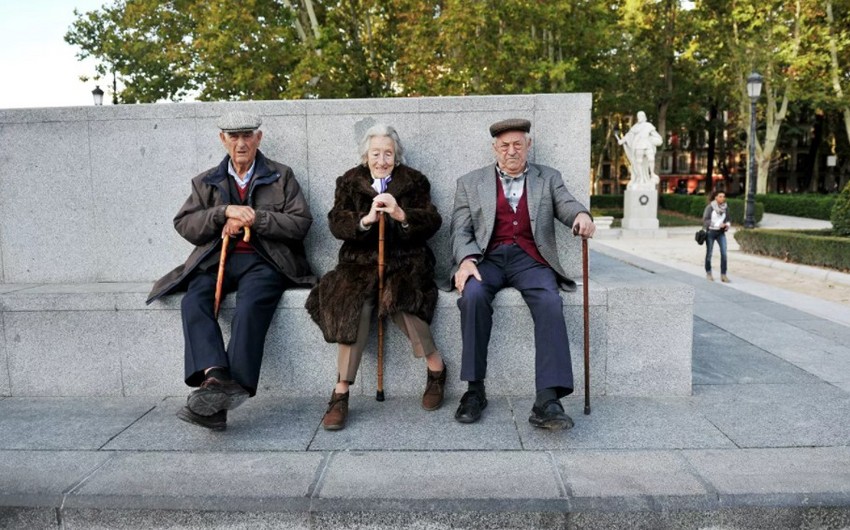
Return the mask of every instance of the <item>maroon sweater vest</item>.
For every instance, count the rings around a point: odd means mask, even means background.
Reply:
[[[251,243],[245,242],[240,238],[237,243],[234,249],[235,253],[243,254],[254,253],[256,252]],[[248,192],[250,186],[246,186],[244,189],[240,187],[233,182],[233,188],[234,186],[239,194],[241,204],[244,204],[246,200]],[[254,234],[252,232],[252,239]]]
[[[516,212],[513,211],[505,195],[501,182],[497,182],[497,204],[494,231],[487,249],[488,253],[500,245],[509,244],[516,244],[537,261],[548,266],[546,261],[539,252],[533,238],[527,202],[527,194],[524,188]]]

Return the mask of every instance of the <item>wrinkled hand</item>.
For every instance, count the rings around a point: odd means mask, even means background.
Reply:
[[[377,210],[388,214],[393,219],[401,223],[404,223],[406,219],[406,215],[402,208],[397,203],[394,197],[388,193],[383,193],[376,196],[373,200],[373,208],[376,203],[377,205]]]
[[[480,282],[482,279],[475,263],[471,260],[467,259],[461,263],[455,275],[455,286],[462,295],[462,293],[466,283],[471,276],[476,278]]]
[[[596,231],[596,227],[591,218],[588,214],[582,212],[576,216],[572,228],[572,232],[574,236],[580,236],[584,239],[592,238]]]
[[[223,228],[221,236],[223,239],[225,235],[232,237],[240,234],[245,228],[250,226],[244,224],[239,220],[235,218],[229,218]]]
[[[225,210],[225,215],[228,219],[228,223],[231,219],[240,221],[241,225],[239,226],[252,226],[255,220],[255,213],[254,209],[248,206],[228,205]]]
[[[373,202],[370,209],[369,213],[362,218],[361,222],[363,226],[367,227],[378,222],[378,209],[379,205],[375,202]]]

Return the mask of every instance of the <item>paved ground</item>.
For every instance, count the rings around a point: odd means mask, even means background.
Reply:
[[[850,528],[850,319],[847,301],[848,277],[788,267],[773,260],[747,258],[734,249],[730,253],[731,285],[705,281],[701,266],[703,248],[694,243],[691,229],[663,239],[625,240],[599,238],[592,243],[591,264],[617,258],[694,287],[693,397],[677,398],[594,397],[591,416],[582,415],[582,398],[567,398],[566,407],[577,423],[571,432],[551,433],[534,430],[527,422],[530,398],[493,398],[480,424],[462,426],[453,421],[454,402],[433,413],[424,413],[413,399],[389,397],[388,402],[356,401],[348,429],[332,434],[318,427],[325,399],[312,397],[282,401],[257,397],[233,413],[228,431],[214,434],[179,422],[173,416],[185,397],[125,398],[0,398],[0,528],[813,528]]]

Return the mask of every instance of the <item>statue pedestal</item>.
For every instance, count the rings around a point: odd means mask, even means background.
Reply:
[[[624,200],[624,216],[622,222],[622,228],[627,229],[659,229],[659,223],[657,218],[658,200],[657,191],[653,188],[646,187],[644,188],[626,189]]]
[[[637,187],[630,189],[626,188],[624,200],[624,216],[622,222],[623,236],[666,237],[666,230],[659,230],[659,223],[657,218],[658,202],[658,196],[654,185]]]

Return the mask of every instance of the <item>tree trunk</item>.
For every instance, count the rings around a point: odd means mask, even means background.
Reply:
[[[717,105],[716,100],[712,100],[709,112],[708,129],[707,167],[706,170],[706,195],[710,196],[713,190],[713,180],[716,138],[717,122]]]

